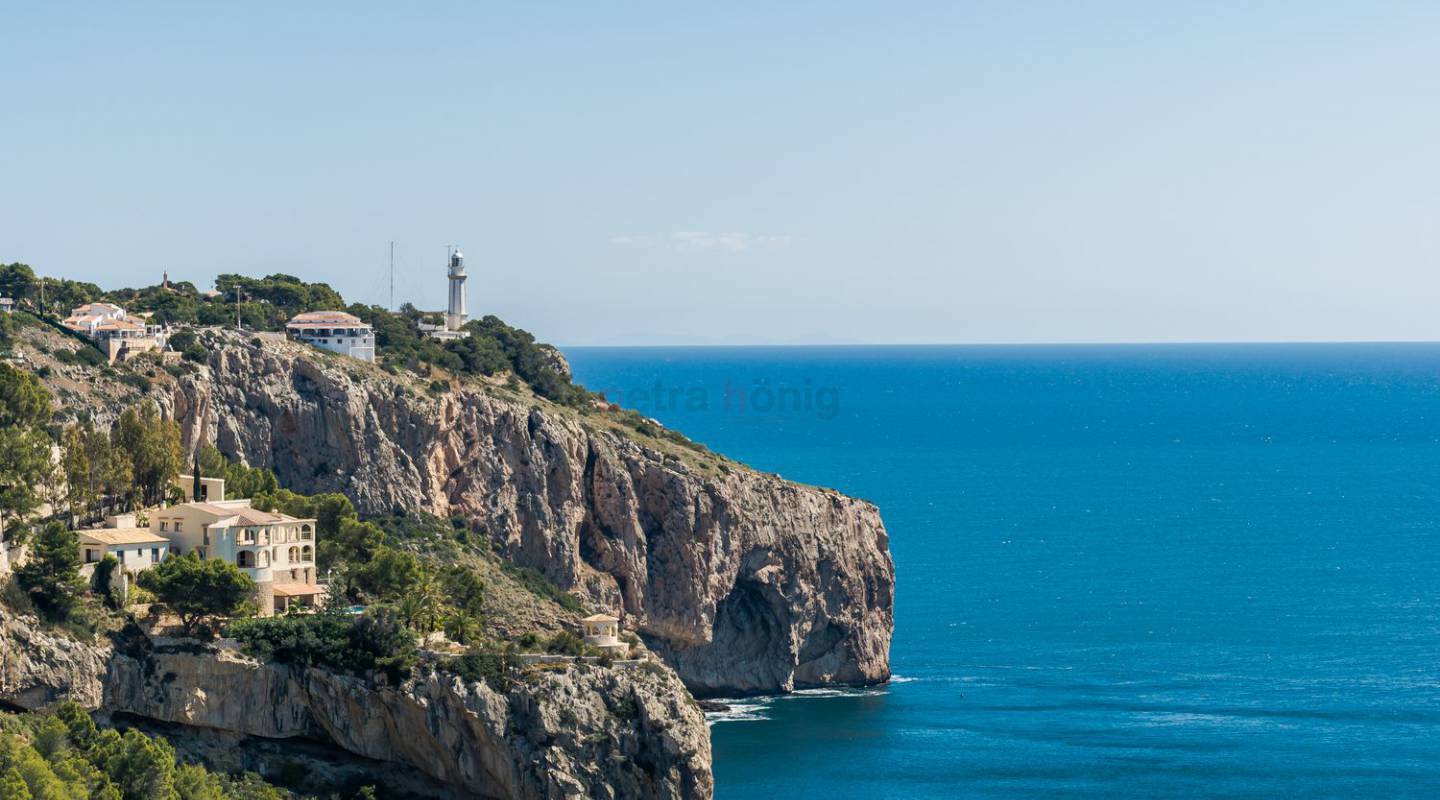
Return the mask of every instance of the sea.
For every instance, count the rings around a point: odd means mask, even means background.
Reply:
[[[1440,798],[1440,344],[1230,345],[649,348],[565,348],[578,380],[733,458],[797,481],[832,487],[878,504],[890,535],[897,576],[892,682],[884,686],[737,700],[711,720],[717,799],[776,798]]]

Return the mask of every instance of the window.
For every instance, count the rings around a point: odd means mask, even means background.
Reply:
[[[237,566],[243,568],[253,568],[255,565],[255,555],[252,551],[246,550],[237,552],[236,561]]]
[[[122,549],[116,551],[119,563],[123,565],[126,561],[126,555],[124,550]]]
[[[313,560],[312,557],[313,552],[311,546],[307,545],[300,550],[300,560],[304,562],[309,562]]]
[[[160,560],[160,548],[156,547],[151,547],[151,561],[157,564]]]
[[[291,563],[300,560],[300,549],[297,547],[291,546],[288,551],[288,559]]]
[[[175,520],[173,530],[178,533],[182,531],[182,522],[179,520]],[[208,534],[207,536],[207,545],[208,543]]]
[[[86,563],[93,563],[97,560],[96,551],[93,549],[86,548],[85,553],[85,557]]]
[[[159,531],[163,532],[167,531],[167,522],[162,520],[159,524]]]
[[[301,540],[310,540],[312,537],[312,530],[310,524],[305,524],[301,526]]]

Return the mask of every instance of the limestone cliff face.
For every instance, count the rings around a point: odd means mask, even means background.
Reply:
[[[893,569],[885,529],[875,506],[828,490],[801,486],[730,464],[711,471],[570,411],[469,385],[432,397],[418,381],[270,336],[255,343],[227,333],[203,372],[178,381],[168,404],[191,445],[210,440],[231,456],[275,470],[284,484],[299,491],[344,491],[366,513],[418,508],[443,516],[462,515],[481,525],[508,557],[625,614],[627,627],[637,628],[697,694],[776,692],[807,686],[874,683],[889,677],[888,652],[893,624]]]
[[[150,653],[140,658],[116,655],[105,685],[104,709],[170,723],[273,739],[303,738],[329,742],[353,754],[380,761],[408,765],[467,796],[524,800],[573,797],[706,798],[713,792],[709,745],[703,715],[674,676],[661,670],[576,668],[560,673],[544,673],[506,693],[431,671],[401,688],[372,688],[361,680],[324,671],[257,663],[240,656]]]
[[[51,634],[41,630],[39,620],[32,616],[18,616],[0,608],[0,703],[31,709],[69,698],[91,709],[99,706],[109,657],[109,648],[85,644],[64,636]]]
[[[191,644],[179,647],[152,646],[143,636],[130,636],[119,650],[106,643],[84,644],[40,629],[37,619],[0,612],[0,703],[31,709],[68,698],[90,709],[187,727],[167,733],[185,745],[186,731],[219,732],[260,739],[316,741],[380,763],[400,765],[428,776],[441,791],[469,797],[539,799],[586,797],[674,799],[711,797],[710,745],[703,715],[675,676],[664,669],[579,667],[534,675],[504,693],[448,675],[428,671],[401,687],[375,687],[359,679],[321,670],[262,664],[227,650],[215,652]]]

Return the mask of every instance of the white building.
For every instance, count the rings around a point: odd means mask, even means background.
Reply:
[[[468,315],[465,284],[467,279],[463,253],[457,249],[450,254],[447,268],[448,272],[449,292],[448,306],[441,325],[421,323],[419,328],[432,338],[443,340],[468,338],[469,332],[462,329],[469,319]]]
[[[296,339],[334,352],[372,363],[375,356],[375,339],[372,327],[351,314],[337,311],[315,311],[298,314],[286,324],[287,331]]]
[[[15,306],[15,302],[12,298],[6,297],[0,297],[0,313],[8,314],[13,313]]]
[[[169,335],[163,327],[145,324],[144,318],[132,318],[121,306],[97,301],[73,308],[70,315],[62,322],[67,328],[90,338],[105,352],[110,363],[126,359],[143,352],[164,350]]]
[[[457,249],[450,256],[448,268],[449,292],[448,308],[446,318],[446,326],[448,330],[457,331],[461,329],[468,320],[465,288],[466,278],[463,253]]]
[[[199,481],[199,497],[195,496],[195,479],[193,474],[182,474],[177,477],[178,484],[182,492],[185,502],[205,502],[213,499],[222,501],[225,497],[225,480],[221,478],[202,476]]]
[[[585,643],[596,647],[604,652],[612,655],[621,656],[628,654],[629,645],[618,638],[619,626],[619,618],[601,613],[584,618],[581,622],[584,634],[583,639]]]
[[[114,556],[122,568],[131,573],[137,573],[156,565],[168,555],[169,543],[167,539],[154,534],[147,528],[134,527],[134,516],[129,515],[128,526],[76,531],[82,552],[82,563],[88,565],[98,563],[107,555]]]

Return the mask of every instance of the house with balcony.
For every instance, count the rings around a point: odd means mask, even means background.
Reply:
[[[171,554],[180,555],[193,553],[202,558],[220,558],[233,563],[255,581],[257,588],[257,605],[262,616],[284,613],[294,606],[314,607],[325,590],[318,584],[316,566],[316,521],[253,508],[249,499],[223,500],[223,490],[219,497],[198,502],[187,502],[150,512],[150,532],[169,541]]]
[[[117,360],[125,361],[139,353],[164,350],[168,341],[168,330],[162,326],[148,324],[144,316],[132,317],[121,307],[110,303],[96,302],[75,307],[63,322],[66,327],[93,340],[112,364]]]
[[[372,327],[353,315],[338,311],[312,311],[296,315],[286,325],[287,332],[296,339],[324,349],[364,361],[373,362],[375,357],[375,335]]]

